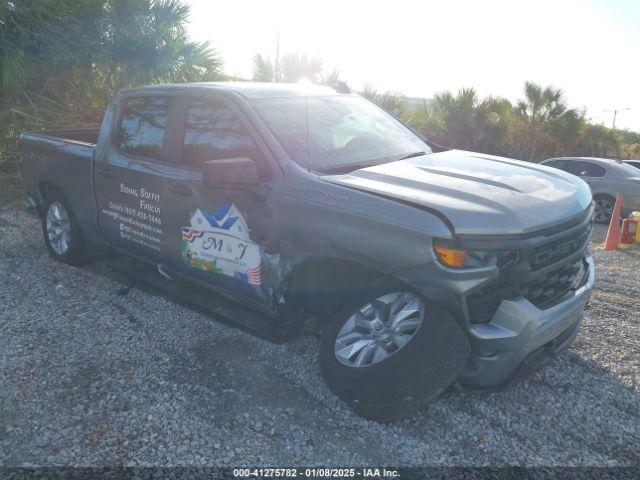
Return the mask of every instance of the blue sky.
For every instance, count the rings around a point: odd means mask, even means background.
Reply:
[[[572,106],[585,109],[592,120],[610,125],[614,114],[608,110],[630,108],[618,114],[616,126],[640,131],[640,0],[540,0],[524,2],[515,0],[447,1],[388,0],[383,2],[352,0],[288,0],[215,2],[211,0],[191,0],[192,9],[190,33],[195,40],[209,40],[224,56],[226,73],[247,77],[251,74],[254,53],[274,55],[276,32],[280,32],[282,53],[293,52],[321,56],[327,68],[338,67],[343,78],[357,89],[368,83],[377,89],[401,92],[408,95],[429,97],[439,91],[473,87],[482,95],[497,95],[516,100],[521,96],[525,79],[561,88]]]

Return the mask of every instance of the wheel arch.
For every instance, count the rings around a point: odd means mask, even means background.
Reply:
[[[40,197],[39,199],[40,203],[40,208],[43,209],[44,207],[45,201],[47,197],[52,191],[57,190],[64,194],[63,190],[58,186],[50,182],[46,181],[40,181],[38,184],[38,193]]]
[[[615,194],[613,194],[605,192],[597,192],[597,191],[593,193],[593,198],[594,200],[598,198],[607,198],[613,200],[615,203]]]
[[[363,289],[395,282],[402,283],[399,279],[357,261],[328,255],[319,255],[308,257],[294,265],[284,278],[281,284],[279,297],[284,301],[289,312],[297,316],[307,316],[325,315],[330,316],[337,311],[355,294],[361,293]]]

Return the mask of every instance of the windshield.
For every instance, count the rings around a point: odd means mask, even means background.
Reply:
[[[327,172],[343,169],[347,171],[371,165],[389,162],[420,152],[431,153],[430,148],[412,132],[384,111],[370,102],[359,96],[337,96],[254,100],[252,105],[285,150],[295,162],[312,171]]]

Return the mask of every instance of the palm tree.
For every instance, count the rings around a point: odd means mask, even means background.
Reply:
[[[405,96],[398,92],[387,91],[381,92],[375,89],[370,84],[365,84],[364,88],[358,93],[362,96],[370,100],[388,112],[401,119],[406,119],[409,110]]]
[[[537,157],[540,141],[546,136],[550,136],[560,141],[565,140],[577,133],[579,127],[581,115],[575,110],[567,107],[562,90],[548,86],[544,88],[532,82],[525,82],[525,98],[518,101],[516,107],[516,113],[524,123],[525,131],[525,153],[529,160],[533,160]],[[553,136],[554,126],[556,134]]]
[[[435,95],[430,109],[431,123],[434,128],[446,134],[445,144],[456,148],[469,149],[473,146],[476,129],[475,108],[478,102],[478,98],[474,89],[468,88],[466,89],[461,89],[455,97],[451,92],[444,92]]]
[[[339,70],[336,68],[330,71],[325,71],[320,57],[310,57],[304,54],[290,53],[283,56],[277,69],[270,57],[266,57],[260,54],[256,54],[253,59],[253,66],[252,79],[256,81],[267,82],[275,81],[276,82],[295,83],[301,81],[306,81],[319,84],[331,86],[342,92],[348,92],[349,88],[345,81],[341,81]]]
[[[108,87],[113,88],[149,82],[186,81],[212,79],[220,76],[221,61],[215,50],[207,43],[190,42],[185,31],[190,8],[181,0],[22,0],[18,2],[0,2],[0,78],[3,94],[22,88],[44,92],[56,88],[56,80],[60,78],[70,81],[70,77],[79,70],[91,80],[106,82]]]
[[[512,145],[513,117],[513,107],[510,101],[504,98],[498,97],[487,97],[476,104],[474,111],[474,115],[477,130],[474,149],[486,153],[497,155],[509,156],[513,155]]]
[[[273,63],[269,57],[265,57],[260,54],[256,54],[253,59],[254,63],[253,72],[253,80],[263,82],[271,82],[275,80],[275,74],[274,67]]]
[[[98,59],[99,63],[109,66],[105,73],[111,84],[111,89],[133,84],[168,82],[179,82],[214,79],[220,76],[221,62],[216,52],[207,42],[199,43],[189,41],[186,32],[186,24],[190,8],[180,0],[111,0],[105,3],[102,37],[105,46]]]
[[[77,123],[98,120],[114,90],[126,86],[157,82],[178,82],[216,79],[220,77],[222,63],[218,54],[209,44],[192,42],[187,38],[186,25],[189,9],[183,0],[31,0],[9,1],[0,1],[0,150],[11,151],[19,129]]]
[[[101,3],[96,0],[23,0],[19,2],[9,1],[0,2],[0,94],[6,94],[29,84],[44,85],[48,76],[42,74],[50,69],[60,73],[76,65],[87,57],[88,52],[92,52],[97,45],[96,38],[96,21],[101,9]]]
[[[290,83],[301,81],[308,81],[314,83],[319,83],[323,72],[322,61],[319,57],[310,57],[305,54],[290,53],[283,56],[281,60],[281,64],[278,70],[280,76],[279,81]]]

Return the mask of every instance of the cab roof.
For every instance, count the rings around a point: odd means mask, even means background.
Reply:
[[[171,90],[182,91],[194,89],[202,90],[211,89],[234,92],[248,99],[255,99],[285,97],[293,97],[324,96],[335,95],[338,93],[331,87],[305,83],[272,83],[229,81],[223,82],[206,82],[152,85],[125,89],[121,91],[127,93],[154,91],[157,92]]]

